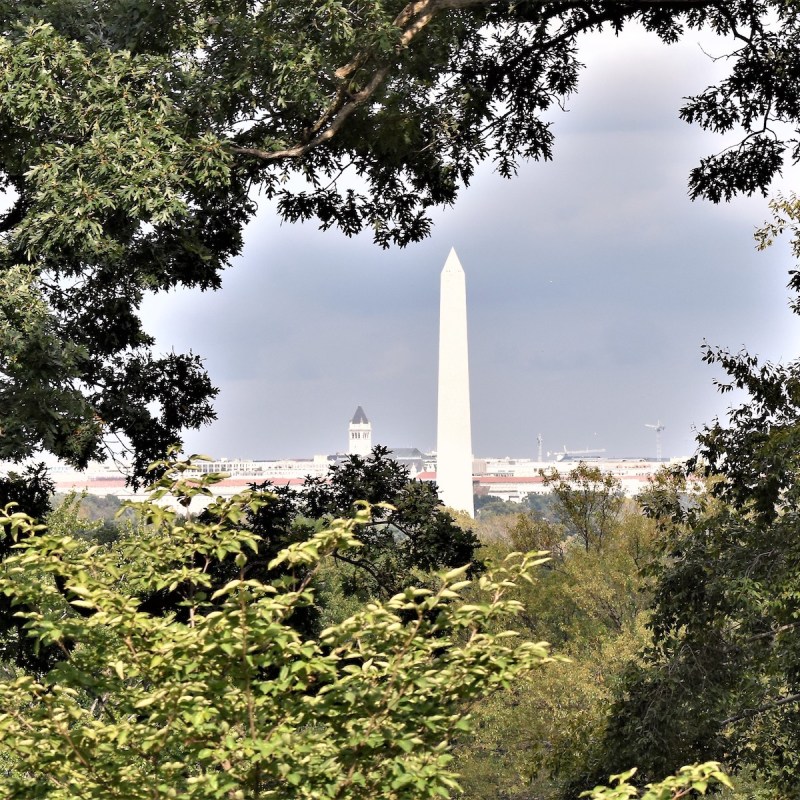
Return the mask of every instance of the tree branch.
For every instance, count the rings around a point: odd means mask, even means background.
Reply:
[[[373,55],[366,50],[356,54],[350,62],[335,71],[334,76],[340,82],[334,98],[312,126],[306,129],[298,144],[279,150],[271,151],[256,147],[247,147],[231,144],[230,149],[233,153],[253,156],[265,161],[275,161],[300,158],[334,138],[352,114],[372,97],[390,74],[393,64],[385,63],[378,65],[363,88],[353,94],[348,91],[345,82],[369,62]],[[411,44],[436,16],[447,11],[509,4],[513,0],[411,0],[392,22],[401,31],[394,53],[399,54]],[[681,11],[710,6],[717,7],[721,4],[716,0],[633,0],[611,7],[605,12],[592,12],[587,19],[577,23],[542,43],[542,50],[555,47],[578,33],[603,23],[633,15],[637,12],[657,8]],[[549,18],[581,6],[581,2],[569,0],[550,9]]]
[[[775,708],[794,703],[800,702],[800,693],[787,696],[753,709],[748,709],[736,715],[730,717],[722,721],[720,725],[726,725],[752,717]]]
[[[772,630],[750,636],[745,641],[747,642],[754,641],[765,638],[776,638],[780,633],[794,628],[800,625],[800,622],[786,624]]]
[[[337,549],[332,552],[332,556],[337,559],[356,567],[364,569],[375,581],[380,591],[388,592],[381,579],[374,567],[368,562],[361,560],[352,559],[341,554],[338,549]]]
[[[325,124],[326,120],[331,120],[330,126],[306,143],[302,143],[286,149],[272,152],[256,148],[250,148],[234,146],[230,149],[236,153],[253,155],[265,160],[273,161],[301,157],[311,150],[315,149],[335,136],[352,113],[372,96],[383,82],[390,71],[390,65],[385,65],[377,71],[363,89],[352,95],[344,102],[336,101],[322,116],[312,129]],[[341,94],[341,89],[337,94],[337,99]]]

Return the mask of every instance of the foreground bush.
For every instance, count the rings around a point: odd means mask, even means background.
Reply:
[[[519,554],[478,581],[485,602],[467,604],[462,600],[464,568],[443,575],[437,590],[409,589],[384,603],[373,603],[340,624],[323,631],[317,640],[304,640],[290,623],[294,611],[314,602],[311,580],[322,559],[337,548],[358,548],[357,529],[370,520],[369,508],[363,507],[354,519],[333,521],[310,539],[282,551],[270,566],[286,567],[286,577],[270,585],[248,577],[248,561],[258,552],[259,539],[239,524],[246,513],[269,499],[253,492],[213,503],[208,522],[185,520],[155,503],[167,491],[186,501],[209,487],[182,478],[173,467],[140,509],[148,526],[110,548],[88,546],[84,540],[53,534],[9,509],[0,519],[8,536],[17,541],[15,554],[4,561],[0,590],[18,605],[29,635],[43,645],[61,648],[64,658],[41,680],[25,674],[0,685],[0,736],[8,769],[0,778],[0,796],[24,798],[179,798],[242,797],[421,798],[445,796],[456,786],[448,747],[454,735],[465,727],[470,704],[548,659],[545,644],[519,643],[506,634],[485,632],[490,623],[518,609],[505,594],[541,560]],[[180,593],[184,600],[174,612],[159,616],[142,611],[142,598],[161,592]],[[228,557],[238,566],[239,577],[213,592],[207,566]]]
[[[506,595],[542,561],[536,554],[515,554],[477,581],[479,602],[466,602],[463,594],[473,582],[462,580],[466,567],[442,575],[437,589],[408,589],[383,603],[374,602],[313,640],[304,640],[292,624],[292,613],[314,602],[312,579],[324,558],[338,548],[359,548],[356,531],[371,518],[365,505],[352,520],[334,520],[308,540],[283,549],[269,567],[284,567],[285,576],[270,584],[248,577],[248,561],[257,555],[260,540],[240,522],[269,497],[253,492],[214,502],[202,522],[182,518],[156,504],[167,492],[184,501],[209,492],[208,480],[184,480],[185,464],[172,465],[139,509],[146,524],[112,546],[91,546],[82,538],[51,532],[9,507],[0,516],[5,536],[16,544],[0,575],[0,591],[14,602],[29,634],[43,647],[60,648],[63,658],[42,678],[19,672],[0,684],[0,797],[58,800],[185,798],[445,798],[459,788],[450,766],[452,739],[468,727],[471,705],[549,659],[545,643],[516,642],[510,632],[496,632],[498,620],[519,611],[519,603]],[[215,590],[208,565],[228,559],[236,564],[240,576]],[[168,613],[149,614],[147,598],[161,591],[184,599]],[[678,778],[681,793],[644,795],[655,798],[678,796],[716,775],[715,768]],[[613,790],[595,790],[597,799],[636,796],[623,778]]]

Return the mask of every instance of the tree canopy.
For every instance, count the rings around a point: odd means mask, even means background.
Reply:
[[[268,482],[254,485],[254,489],[267,494],[269,501],[246,514],[241,523],[261,539],[260,553],[249,560],[246,575],[264,580],[278,580],[282,572],[268,566],[281,550],[310,536],[329,525],[331,520],[356,517],[365,502],[371,504],[370,522],[362,524],[359,531],[360,548],[356,551],[334,550],[331,557],[337,569],[325,569],[314,588],[323,589],[348,605],[367,602],[374,598],[388,598],[407,587],[423,585],[437,570],[468,567],[468,578],[480,574],[485,567],[478,554],[480,542],[471,530],[461,528],[439,500],[435,484],[410,479],[408,468],[391,459],[387,448],[377,445],[367,457],[354,455],[331,467],[325,479],[307,478],[301,491],[285,486],[276,487]],[[297,611],[290,622],[304,633],[317,633],[322,616],[333,611],[323,602]],[[229,561],[222,559],[209,566],[209,574],[221,587],[239,571]],[[159,597],[163,612],[174,608],[184,600],[183,592]]]
[[[198,547],[192,558],[203,566],[213,592],[240,576],[269,583],[298,578],[308,572],[301,563],[275,562],[280,552],[323,532],[336,520],[359,518],[359,549],[336,548],[316,571],[310,586],[318,596],[317,603],[296,605],[287,621],[300,635],[315,636],[328,621],[339,621],[350,611],[378,598],[385,600],[411,586],[419,587],[434,582],[437,571],[465,568],[470,579],[486,571],[479,554],[480,542],[471,530],[460,527],[439,501],[435,485],[411,480],[407,469],[388,457],[386,448],[376,447],[369,457],[352,456],[330,469],[327,481],[308,478],[303,491],[264,483],[251,485],[251,492],[263,502],[244,505],[239,519],[229,522],[259,539],[259,552],[251,555],[243,569],[224,548],[210,555]],[[0,509],[11,503],[21,509],[35,508],[53,535],[69,535],[95,545],[111,545],[126,538],[151,536],[146,527],[136,526],[134,511],[115,501],[116,520],[89,521],[86,505],[98,506],[98,498],[69,496],[46,517],[53,488],[42,465],[31,468],[23,475],[0,480]],[[0,660],[40,676],[65,656],[63,649],[26,637],[20,608],[0,593]],[[143,588],[137,599],[142,610],[153,616],[173,616],[183,622],[187,618],[187,603],[196,590],[192,583],[178,580],[164,588]],[[154,470],[171,468],[176,496],[185,498],[181,486],[195,482],[205,496],[210,481],[223,477],[223,473],[192,479],[193,460],[165,461]],[[15,541],[0,537],[0,572],[14,551]],[[204,511],[198,516],[201,526],[214,523],[213,511]],[[365,503],[372,504],[368,523],[362,512]],[[64,583],[56,586],[66,598]]]
[[[24,634],[44,649],[60,648],[63,657],[40,674],[0,661],[0,793],[4,797],[68,800],[103,798],[317,798],[412,800],[450,797],[460,790],[451,752],[454,739],[470,729],[472,710],[497,688],[509,688],[550,660],[547,644],[520,640],[504,628],[524,607],[515,595],[542,563],[541,553],[512,553],[474,582],[466,579],[467,567],[440,573],[430,588],[408,587],[393,597],[364,604],[349,616],[307,638],[287,623],[299,608],[315,604],[314,577],[333,551],[359,551],[358,533],[371,523],[368,505],[278,552],[268,566],[283,578],[269,583],[247,568],[261,553],[262,537],[240,523],[270,499],[256,490],[212,502],[204,519],[185,519],[157,503],[168,492],[184,502],[208,493],[216,477],[187,478],[186,463],[167,463],[147,502],[133,505],[145,523],[108,545],[94,545],[60,524],[38,525],[10,505],[0,511],[0,540],[15,545],[0,571],[0,592],[17,610]],[[630,782],[635,769],[612,777],[613,788],[596,787],[588,796],[613,800],[640,797],[650,800],[695,796],[714,784],[731,785],[717,762],[687,767],[640,793]],[[140,597],[185,586],[182,614],[152,614]],[[226,558],[238,569],[221,587],[209,567]]]
[[[800,120],[798,6],[781,0],[574,2],[570,0],[392,0],[386,3],[357,0],[234,0],[3,0],[0,4],[0,183],[10,202],[0,222],[0,457],[21,458],[42,447],[79,466],[102,454],[108,437],[121,436],[133,450],[133,481],[186,429],[212,420],[214,390],[196,354],[157,355],[137,313],[144,293],[184,286],[217,289],[221,271],[242,248],[242,230],[255,211],[258,196],[272,199],[284,220],[312,219],[350,234],[370,228],[378,245],[404,245],[428,234],[430,207],[452,203],[481,161],[491,160],[503,175],[512,176],[519,159],[550,159],[554,138],[545,114],[576,90],[582,34],[639,23],[669,44],[694,29],[709,28],[728,38],[731,46],[728,77],[687,101],[679,113],[686,120],[714,131],[739,133],[741,144],[702,160],[689,177],[690,193],[717,201],[766,189],[786,157],[797,160],[797,144],[777,133]]]
[[[478,582],[479,602],[467,602],[466,567],[440,574],[433,589],[411,587],[383,602],[370,603],[339,624],[307,639],[286,622],[296,609],[315,603],[312,579],[326,555],[335,550],[358,550],[357,532],[371,518],[366,504],[349,520],[335,520],[313,536],[279,551],[269,567],[285,566],[284,579],[270,584],[247,572],[248,561],[257,556],[262,538],[238,523],[269,499],[253,490],[212,504],[204,521],[184,520],[154,501],[168,491],[185,500],[208,490],[209,479],[191,481],[165,464],[166,474],[139,510],[149,525],[109,547],[90,546],[86,540],[34,525],[30,517],[7,508],[0,512],[0,538],[17,544],[0,573],[0,595],[9,598],[23,621],[25,634],[44,648],[59,647],[64,655],[42,679],[20,671],[0,679],[0,795],[21,798],[308,798],[446,798],[458,784],[450,768],[449,741],[468,725],[468,708],[483,696],[548,660],[546,644],[514,641],[491,627],[519,610],[519,603],[508,597],[516,582],[529,576],[541,559],[518,553]],[[186,587],[184,614],[151,614],[138,597],[178,586]],[[223,586],[218,586],[208,567],[227,556],[238,570]],[[293,579],[291,567],[303,567]]]
[[[764,785],[769,797],[797,797],[800,783],[800,670],[800,602],[798,524],[800,520],[800,484],[798,480],[798,444],[800,440],[799,363],[767,364],[749,354],[707,350],[707,361],[721,364],[728,376],[720,388],[745,390],[746,398],[730,410],[727,420],[716,420],[699,433],[700,454],[691,468],[701,469],[710,480],[709,493],[687,501],[680,473],[648,495],[644,509],[659,525],[662,557],[653,563],[654,599],[649,623],[654,640],[639,663],[631,665],[610,712],[610,724],[590,777],[595,779],[621,764],[635,763],[651,778],[690,760],[720,756],[732,770],[750,770]]]

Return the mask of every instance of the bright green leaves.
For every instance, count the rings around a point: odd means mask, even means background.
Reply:
[[[293,612],[314,600],[309,577],[329,552],[356,546],[355,532],[370,519],[366,506],[352,519],[333,521],[308,541],[297,543],[279,555],[275,562],[303,566],[303,582],[272,585],[247,577],[247,565],[257,557],[258,542],[236,522],[247,508],[269,500],[251,493],[213,504],[204,522],[179,518],[156,503],[165,490],[184,499],[205,492],[209,482],[192,477],[183,464],[169,464],[151,499],[140,508],[150,527],[106,550],[48,532],[24,539],[0,572],[0,590],[18,604],[30,636],[64,647],[66,657],[41,683],[25,677],[0,684],[0,748],[10,766],[0,776],[0,795],[70,800],[151,798],[155,786],[160,795],[177,798],[256,796],[263,798],[446,798],[457,786],[448,749],[453,736],[464,728],[467,705],[548,660],[542,644],[518,643],[492,629],[520,607],[508,594],[540,561],[534,556],[513,556],[497,571],[481,577],[479,602],[465,603],[464,570],[451,570],[432,589],[409,589],[385,603],[372,603],[354,616],[327,629],[318,640],[305,639],[288,623]],[[220,547],[239,560],[241,575],[213,594],[206,592],[208,560]],[[184,600],[173,613],[161,615],[146,611],[150,591],[182,591]],[[21,530],[30,523],[22,516],[3,520]]]
[[[208,209],[210,196],[227,193],[231,184],[231,158],[210,130],[200,131],[175,105],[184,81],[182,58],[176,63],[160,55],[92,47],[62,35],[47,23],[9,28],[0,39],[0,155],[5,181],[15,192],[14,206],[0,222],[0,268],[12,281],[20,263],[32,266],[27,278],[37,295],[37,324],[0,329],[0,352],[7,355],[0,411],[4,458],[23,458],[39,447],[80,467],[102,454],[102,437],[112,434],[124,437],[134,453],[133,480],[140,478],[147,463],[164,454],[166,446],[178,440],[183,427],[196,427],[214,416],[207,401],[215,392],[195,357],[174,354],[155,361],[146,350],[152,344],[136,316],[144,291],[182,284],[216,285],[219,262],[240,246],[241,208],[231,233],[230,206],[220,199],[212,222]],[[248,205],[236,189],[233,206]]]
[[[678,773],[659,782],[650,784],[642,791],[629,783],[637,770],[632,769],[622,774],[611,776],[614,785],[610,787],[598,787],[581,795],[592,800],[627,800],[632,797],[642,800],[674,800],[678,798],[705,795],[709,787],[723,787],[733,788],[731,781],[721,768],[719,763],[711,761],[701,764],[682,767]]]

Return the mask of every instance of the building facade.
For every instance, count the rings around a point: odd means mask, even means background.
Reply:
[[[349,438],[348,455],[368,456],[372,449],[372,427],[361,406],[359,405],[349,424]]]

